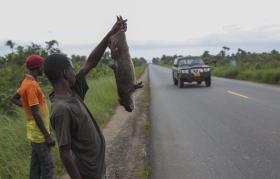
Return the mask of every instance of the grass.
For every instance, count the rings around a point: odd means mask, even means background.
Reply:
[[[139,79],[144,72],[147,67],[147,63],[146,65],[138,66],[135,68],[135,75],[136,79]]]
[[[142,179],[148,179],[150,175],[150,166],[147,160],[148,159],[144,159],[143,161],[142,168],[141,167],[139,178]]]
[[[15,116],[0,115],[0,150],[1,148],[0,157],[0,179],[17,179],[28,178],[29,172],[30,159],[31,147],[29,142],[26,138],[25,118],[21,111],[19,114]],[[117,99],[117,94],[115,80],[112,75],[96,79],[89,79],[88,82],[90,88],[86,97],[85,101],[87,105],[101,127],[104,127],[110,119],[111,116],[114,112],[115,108],[118,104]],[[59,157],[58,149],[57,146],[52,149],[56,167],[56,174],[58,178],[63,172],[63,167]],[[144,71],[146,66],[135,67],[135,74],[138,79]],[[48,86],[46,89],[44,89],[46,95],[51,90]]]
[[[171,68],[172,66],[172,64],[162,64],[160,65],[166,67]]]
[[[212,74],[215,76],[234,79],[245,80],[257,82],[272,84],[280,84],[280,68],[272,68],[256,69],[244,68],[241,66],[235,68],[233,67],[225,66],[223,67],[217,67],[213,69]]]
[[[85,102],[88,107],[96,119],[98,123],[101,127],[102,128],[106,125],[114,111],[114,110],[118,103],[117,102],[117,93],[115,81],[115,78],[111,76],[107,76],[109,77],[105,77],[94,80],[89,81],[88,83],[89,87],[89,91],[87,95],[86,94]]]
[[[10,119],[5,116],[0,116],[1,120],[0,130],[1,136],[0,141],[1,139],[0,146],[1,150],[0,155],[0,178],[23,178],[27,178],[29,171],[30,150],[30,146],[27,141],[24,126],[24,120],[17,118]]]
[[[29,169],[31,154],[31,147],[30,143],[26,138],[26,133],[24,117],[9,117],[0,115],[0,132],[1,136],[0,141],[1,139],[0,146],[1,150],[0,155],[0,178],[7,179],[17,179],[28,178],[29,174]],[[59,158],[57,145],[52,151],[56,167],[56,173],[61,175],[62,171],[62,166]]]
[[[146,142],[145,150],[146,152],[142,162],[142,165],[139,171],[139,179],[148,179],[150,175],[151,171],[150,165],[147,154],[148,146],[147,146],[148,144]],[[145,92],[144,97],[144,103],[145,111],[149,111],[150,91],[149,84],[149,80],[148,78],[146,85],[145,83],[144,92]],[[150,134],[150,125],[148,117],[144,122],[143,125],[145,135],[146,139],[147,142]],[[147,118],[149,115],[148,113]]]
[[[118,104],[118,99],[116,85],[115,78],[112,76],[106,76],[108,77],[103,77],[98,79],[89,81],[89,91],[85,99],[85,101],[88,107],[93,114],[101,128],[103,128],[107,123],[110,119],[112,115],[114,112],[115,108]],[[148,65],[143,65],[135,68],[135,73],[136,79],[139,79],[145,70],[146,66]]]

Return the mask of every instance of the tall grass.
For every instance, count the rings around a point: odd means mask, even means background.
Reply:
[[[235,79],[246,80],[252,81],[265,83],[272,84],[280,84],[280,68],[267,68],[257,69],[238,67],[231,67],[225,66],[223,67],[218,67],[213,69],[212,73],[216,76],[222,77]]]
[[[28,178],[29,169],[30,151],[30,146],[27,141],[25,132],[24,123],[24,119],[14,118],[12,119],[2,115],[0,118],[0,135],[1,133],[0,141],[1,139],[0,146],[1,150],[0,155],[0,178],[7,179],[12,178],[10,179],[17,178]]]
[[[23,179],[28,178],[29,174],[30,159],[31,147],[29,142],[26,138],[25,118],[21,111],[17,116],[12,116],[0,115],[0,179]],[[112,75],[108,75],[110,76],[101,77],[97,79],[89,79],[88,82],[90,88],[86,97],[85,101],[87,105],[101,127],[104,127],[109,120],[111,116],[114,112],[114,110],[118,103],[117,98],[117,92],[116,88],[115,79]],[[59,157],[59,154],[57,146],[53,148],[53,157],[55,161],[56,169],[56,175],[58,176],[62,174],[63,167]],[[135,68],[135,74],[138,79],[144,71],[146,66],[140,66]],[[50,90],[49,87],[43,89],[47,95]]]
[[[135,69],[135,73],[136,79],[139,79],[144,72],[147,66],[147,64],[139,66],[138,65]]]
[[[89,91],[87,95],[86,94],[85,102],[88,107],[93,114],[93,115],[96,119],[98,123],[101,127],[104,127],[105,125],[109,120],[111,115],[112,115],[117,104],[117,96],[115,80],[113,76],[107,76],[109,77],[105,77],[89,81],[88,86],[89,84]]]
[[[31,155],[31,143],[27,140],[26,136],[25,119],[23,114],[18,117],[8,117],[4,115],[0,115],[0,135],[1,133],[0,142],[0,150],[1,148],[0,157],[0,179],[22,179],[29,178],[29,170]],[[52,148],[54,163],[55,161],[57,175],[62,174],[62,166],[59,157],[58,150],[57,146]]]

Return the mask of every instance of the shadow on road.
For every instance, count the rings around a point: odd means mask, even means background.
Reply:
[[[194,84],[188,83],[184,83],[183,89],[184,88],[206,88],[206,86],[202,85]]]

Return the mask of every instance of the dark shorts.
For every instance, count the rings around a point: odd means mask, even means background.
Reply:
[[[51,152],[51,147],[48,146],[44,143],[31,143],[32,148],[32,152],[30,170],[30,179],[38,179],[42,178],[43,179],[54,179],[54,165]]]

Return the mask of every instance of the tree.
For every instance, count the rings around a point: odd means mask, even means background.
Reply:
[[[222,47],[225,52],[227,51],[227,52],[231,49],[228,47],[224,46]]]
[[[15,44],[12,40],[7,40],[5,44],[7,46],[11,48],[12,52],[13,52],[13,51]]]
[[[47,46],[46,45],[46,50],[48,50],[52,49],[54,45],[58,45],[57,46],[59,45],[57,40],[49,40],[51,41],[47,41],[45,42]]]
[[[155,57],[152,59],[152,63],[155,64],[159,64],[159,58],[157,57]]]
[[[60,53],[61,52],[58,48],[59,44],[57,40],[52,40],[44,42],[46,43],[46,50],[49,54]],[[54,47],[56,44],[57,48]]]
[[[223,50],[221,50],[218,55],[222,57],[225,57],[225,51]]]
[[[28,45],[27,48],[26,52],[26,56],[33,54],[40,54],[41,56],[43,49],[41,46],[41,45],[31,42],[31,45]]]
[[[112,63],[112,59],[109,51],[105,51],[105,52],[102,57],[101,63],[107,64],[107,65],[111,63]]]
[[[24,52],[24,47],[20,45],[16,47],[16,52],[19,54],[23,54]]]
[[[239,55],[246,55],[246,51],[241,49],[242,48],[238,48],[237,53]]]
[[[204,59],[208,59],[210,56],[209,51],[204,51],[201,57]]]
[[[279,55],[279,52],[278,51],[274,49],[274,50],[271,51],[271,54],[275,55]]]
[[[73,64],[75,69],[78,70],[80,69],[83,64],[84,64],[86,60],[86,56],[74,55],[72,55],[71,58],[71,60]]]
[[[231,50],[230,49],[229,47],[223,46],[222,48],[227,51]]]
[[[147,64],[147,63],[146,59],[142,57],[139,58],[135,57],[137,58],[132,58],[134,65],[135,66],[140,66],[146,64]]]

